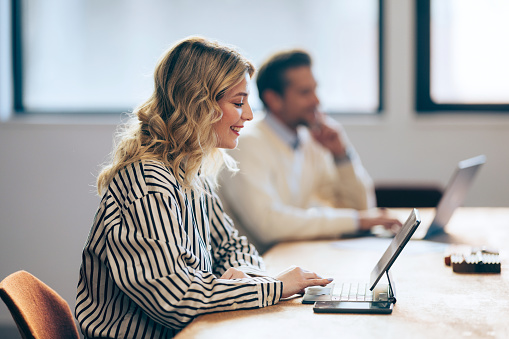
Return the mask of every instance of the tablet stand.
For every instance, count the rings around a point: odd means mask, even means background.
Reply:
[[[394,280],[392,277],[392,275],[390,272],[390,270],[388,270],[387,269],[386,274],[388,280],[389,290],[388,302],[389,301],[395,304],[397,300],[396,299],[396,292]]]

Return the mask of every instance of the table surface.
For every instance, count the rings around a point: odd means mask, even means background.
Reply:
[[[314,314],[311,305],[301,304],[301,297],[280,302],[276,305],[260,309],[225,312],[203,315],[197,318],[180,333],[176,338],[221,338],[235,336],[242,338],[303,338],[307,337],[382,338],[509,338],[509,208],[461,208],[456,211],[447,227],[454,243],[478,246],[486,245],[500,250],[502,265],[502,274],[455,274],[450,267],[444,264],[444,253],[451,245],[433,241],[411,240],[396,261],[391,269],[397,288],[397,301],[391,315],[343,314]],[[391,239],[369,238],[305,241],[281,243],[269,250],[264,256],[268,273],[275,275],[293,264],[315,272],[325,277],[333,277],[337,281],[368,281],[371,271],[389,243]],[[424,222],[432,217],[432,210],[420,210]],[[406,216],[410,210],[396,210],[402,216]]]

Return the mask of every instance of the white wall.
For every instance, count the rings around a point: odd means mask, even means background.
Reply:
[[[77,120],[56,117],[42,123],[34,118],[22,118],[0,124],[0,275],[0,279],[17,270],[24,269],[39,277],[64,297],[73,309],[81,252],[99,201],[92,186],[99,164],[104,161],[111,149],[116,118],[85,117]],[[414,69],[413,65],[414,43],[413,3],[406,0],[387,0],[386,4],[385,111],[378,117],[340,118],[372,176],[377,182],[418,181],[445,183],[459,160],[482,153],[486,154],[488,161],[482,169],[466,201],[467,206],[509,206],[509,160],[507,146],[509,142],[509,115],[459,115],[418,117],[413,108]],[[0,302],[0,325],[13,323],[4,305]]]
[[[79,268],[81,251],[89,231],[99,200],[92,187],[98,164],[104,161],[112,145],[112,135],[115,129],[115,125],[86,125],[10,123],[0,124],[0,259],[0,278],[4,277],[11,273],[21,269],[27,270],[49,285],[64,297],[73,309]],[[3,303],[0,303],[0,324],[12,322],[10,315]]]

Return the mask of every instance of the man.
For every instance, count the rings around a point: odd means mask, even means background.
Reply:
[[[221,189],[233,216],[240,222],[239,227],[262,251],[274,243],[286,240],[325,238],[336,238],[347,233],[367,231],[376,225],[382,225],[386,228],[401,225],[399,221],[388,216],[386,211],[375,209],[375,197],[372,181],[340,124],[318,111],[319,101],[316,92],[317,85],[311,69],[312,63],[308,53],[298,50],[279,52],[270,58],[261,66],[257,78],[258,92],[266,110],[265,117],[250,124],[240,135],[238,149],[229,153],[238,161],[240,172],[233,176],[227,175],[222,177]]]

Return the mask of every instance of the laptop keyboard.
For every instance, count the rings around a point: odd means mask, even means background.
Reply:
[[[334,301],[388,301],[388,285],[385,284],[377,285],[373,291],[369,290],[369,285],[366,283],[352,283],[347,282],[343,283],[335,283],[332,289],[331,300]]]
[[[378,284],[373,291],[369,290],[369,283],[345,282],[333,282],[324,287],[319,286],[309,287],[306,289],[306,293],[303,299],[303,303],[313,303],[316,301],[354,301],[385,302],[389,299],[388,289],[389,291],[388,284]]]

